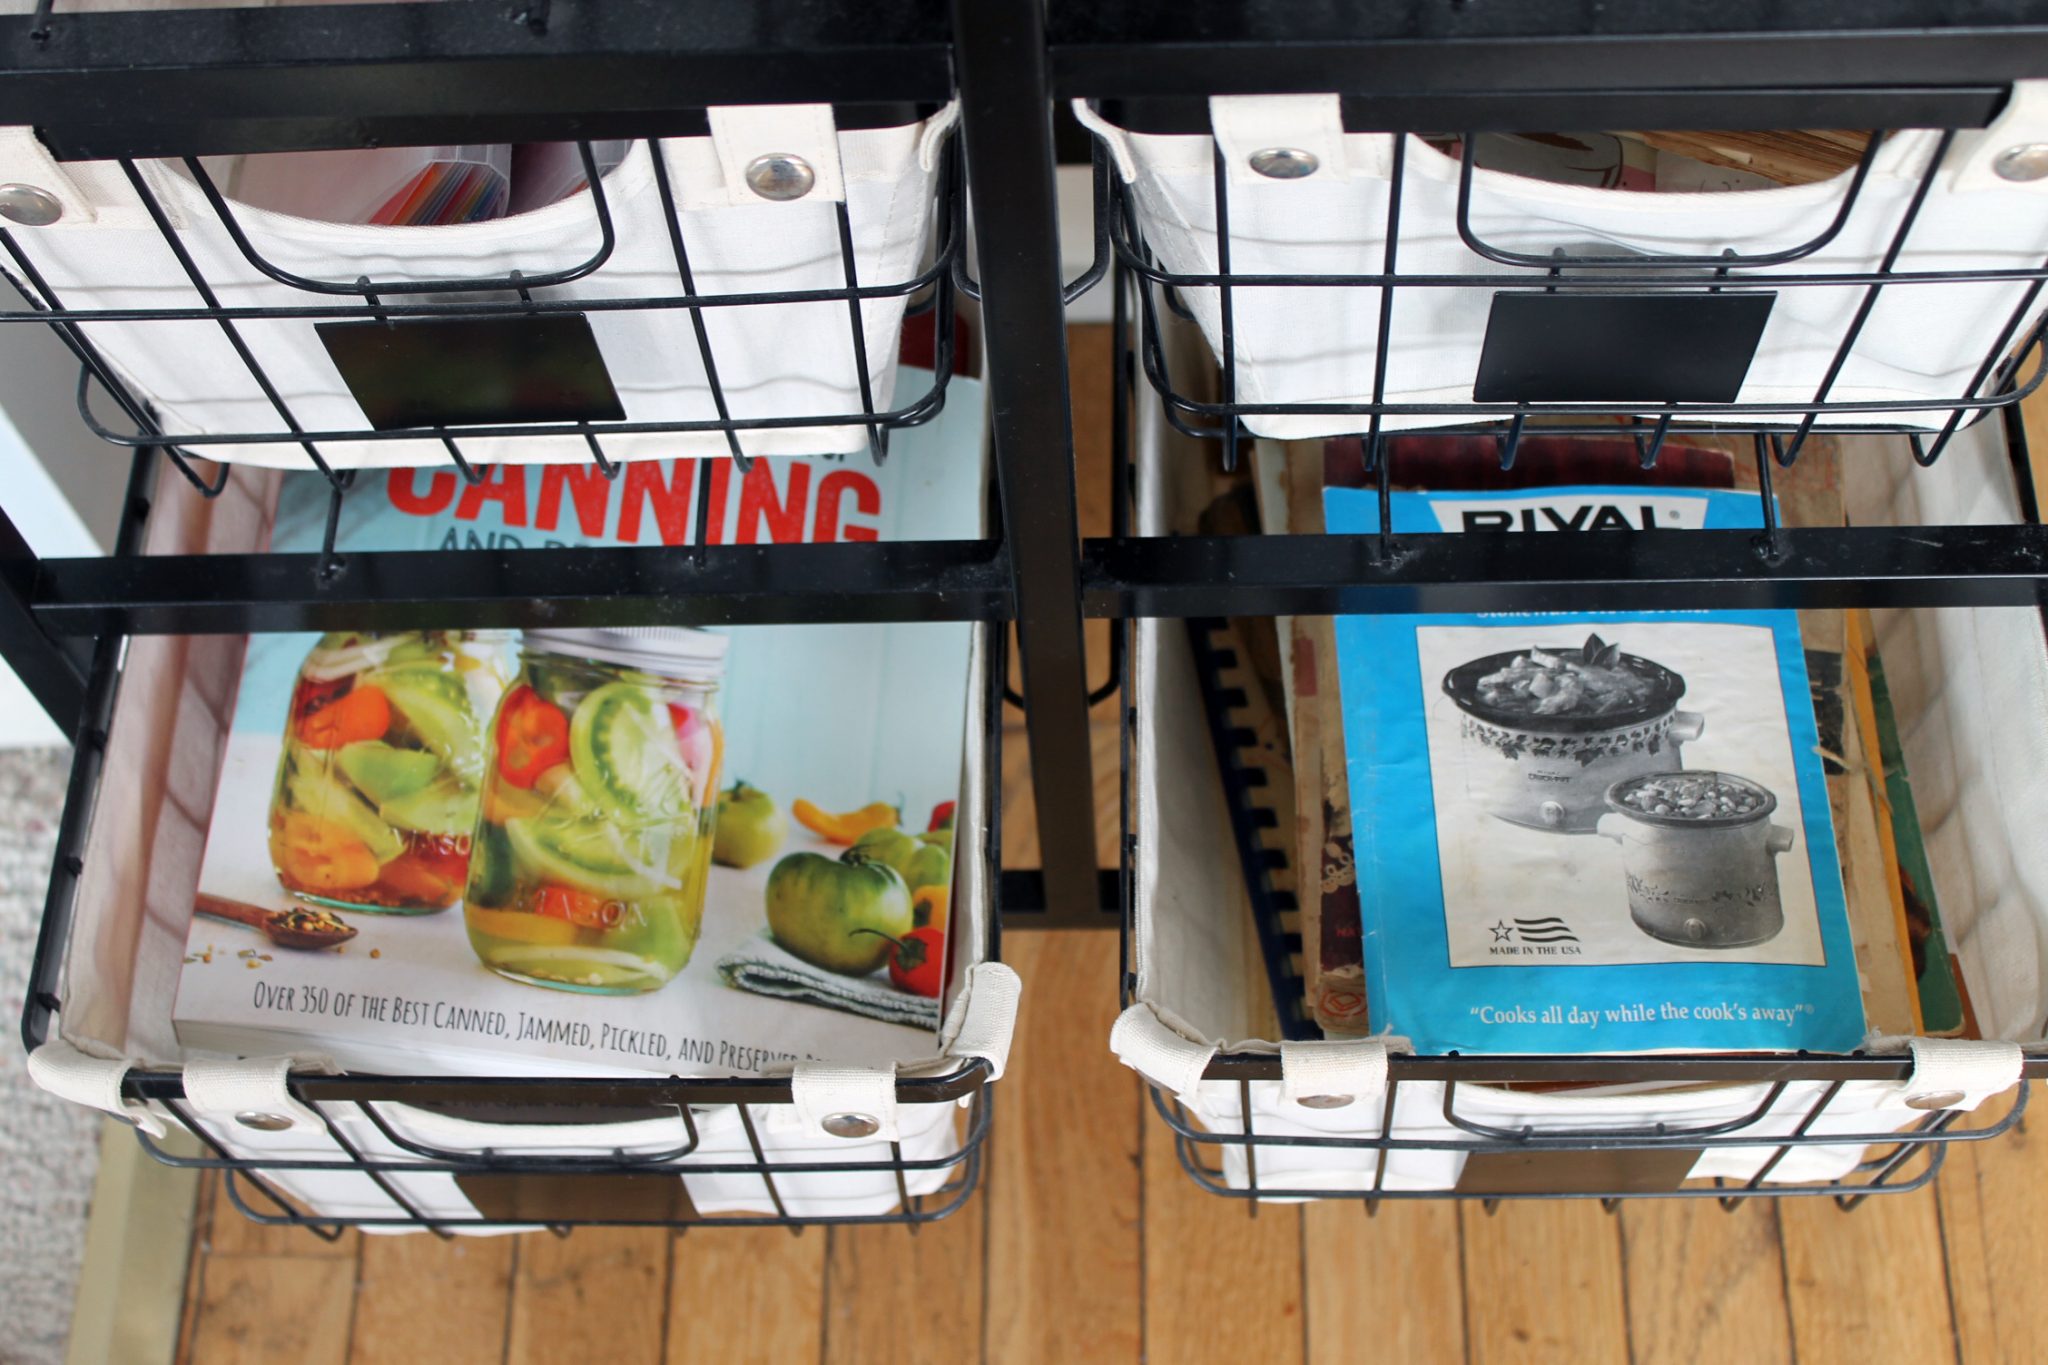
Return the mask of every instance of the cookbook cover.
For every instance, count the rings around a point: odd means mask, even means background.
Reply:
[[[233,1053],[316,1053],[352,1070],[689,1074],[742,1074],[809,1057],[866,1066],[933,1055],[948,957],[954,805],[961,785],[972,627],[962,622],[842,625],[266,635],[249,640],[174,1016],[186,1046]],[[689,543],[696,523],[697,462],[629,463],[610,480],[594,467],[499,465],[472,486],[450,469],[365,472],[341,504],[338,547],[354,550]],[[839,456],[709,465],[708,538],[715,543],[978,537],[984,483],[978,386],[956,377],[952,399],[934,423],[897,435],[885,465]],[[272,547],[316,551],[331,499],[324,478],[286,476]]]
[[[1375,1030],[1409,1038],[1425,1053],[1620,1052],[1662,1050],[1850,1050],[1862,1041],[1864,1022],[1825,780],[1796,615],[1789,612],[1546,613],[1338,617],[1336,637],[1369,1002]],[[1584,486],[1527,491],[1393,494],[1394,529],[1406,532],[1604,534],[1641,528],[1718,529],[1760,525],[1757,497],[1732,491]],[[1376,494],[1333,487],[1324,496],[1330,532],[1377,532]]]

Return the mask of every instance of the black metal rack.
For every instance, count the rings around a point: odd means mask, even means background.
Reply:
[[[1153,128],[1201,127],[1210,94],[1339,91],[1349,129],[1408,130],[1579,127],[1983,127],[2019,79],[2048,75],[2048,24],[2011,0],[1662,4],[1603,11],[1551,0],[1505,8],[1432,0],[1302,7],[1275,0],[1135,0],[1121,4],[768,0],[745,6],[672,6],[657,0],[449,0],[441,5],[74,15],[46,1],[32,17],[0,20],[0,125],[30,125],[57,158],[113,160],[420,143],[661,137],[702,131],[705,106],[829,101],[852,124],[960,98],[963,163],[946,191],[974,210],[998,511],[990,538],[964,542],[343,554],[39,560],[0,514],[0,650],[80,748],[76,807],[91,794],[123,637],[133,634],[472,625],[968,620],[1016,623],[1043,863],[997,879],[1009,925],[1116,923],[1115,873],[1097,869],[1091,812],[1071,794],[1091,790],[1083,618],[1471,609],[2037,604],[2048,581],[2048,531],[2039,526],[1817,529],[1576,539],[1420,537],[1078,537],[1064,333],[1068,287],[1060,279],[1051,108],[1081,98]],[[955,229],[936,266],[915,277],[799,294],[698,296],[680,238],[674,292],[618,305],[688,309],[715,385],[704,311],[802,300],[847,303],[859,353],[859,301],[891,293],[937,311],[943,340],[962,237]],[[1103,205],[1097,241],[1118,255],[1117,308],[1135,300],[1141,334],[1128,363],[1167,379],[1143,330],[1180,290],[1241,288],[1226,262],[1214,276],[1172,276],[1151,261],[1118,194]],[[295,316],[466,314],[533,305],[481,297],[520,280],[436,283],[479,298],[417,302],[345,280],[327,281]],[[98,384],[133,425],[116,436],[149,460],[160,439],[146,410],[128,405],[63,302],[24,278],[41,308],[0,322],[53,326],[80,352],[82,402]],[[889,427],[924,419],[943,398],[944,362],[932,393],[885,413],[871,403],[832,419],[867,426],[879,456]],[[1960,415],[2007,406],[2033,385],[1990,367],[1951,407]],[[1400,280],[1393,260],[1377,275],[1261,282],[1377,293],[1464,283]],[[1213,423],[1228,449],[1246,407],[1167,400],[1180,421]],[[1800,439],[1799,409],[1785,422],[1756,421],[1760,471]],[[282,432],[222,433],[184,448],[287,437],[306,444],[363,433],[306,432],[281,411]],[[52,905],[76,876],[78,817],[68,819]],[[177,316],[233,328],[245,313],[210,300]],[[1496,425],[1509,457],[1524,411],[1459,412]],[[1217,1078],[1270,1078],[1269,1059],[1218,1060]],[[1678,412],[1637,421],[1648,458]],[[714,423],[737,455],[749,425],[722,410]],[[1370,444],[1390,407],[1378,400],[1355,409]],[[31,993],[32,1018],[56,1008],[46,970]],[[1897,1062],[1851,1058],[1827,1064],[1874,1076]],[[46,925],[45,968],[63,949],[61,915]],[[1610,282],[1631,277],[1611,262],[1577,261]],[[706,1101],[787,1097],[773,1085]],[[1889,266],[1864,285],[1913,287]],[[589,432],[593,463],[606,468],[601,427]],[[10,274],[25,260],[0,231]],[[138,474],[132,528],[149,492]],[[2005,275],[2042,284],[2048,267]],[[1994,361],[2026,320],[2016,312]]]
[[[592,465],[607,480],[621,471],[605,442],[633,431],[719,433],[741,467],[749,432],[781,427],[865,427],[869,459],[886,459],[889,430],[924,422],[942,405],[952,366],[955,270],[966,210],[957,150],[938,174],[937,245],[918,273],[890,281],[857,277],[846,207],[838,208],[842,288],[710,294],[697,289],[678,203],[658,156],[652,160],[675,271],[662,293],[561,304],[547,291],[603,267],[617,239],[602,183],[593,173],[586,254],[564,269],[422,282],[306,277],[265,258],[197,158],[205,155],[451,141],[578,140],[589,173],[592,139],[703,134],[707,105],[831,101],[840,128],[884,127],[918,120],[955,97],[955,47],[945,15],[923,4],[874,5],[844,12],[798,2],[690,13],[659,3],[533,5],[514,17],[494,0],[459,0],[441,6],[67,15],[57,6],[0,23],[0,122],[29,125],[58,157],[116,161],[201,303],[182,309],[69,308],[9,224],[0,226],[0,263],[31,303],[0,322],[51,327],[81,363],[77,400],[84,423],[134,456],[117,552],[104,559],[39,560],[0,513],[0,557],[8,587],[0,647],[78,749],[22,1032],[32,1048],[48,1035],[127,636],[146,634],[487,625],[1007,620],[1049,562],[1073,559],[1072,497],[1041,500],[1026,449],[1009,437],[994,466],[999,512],[984,540],[751,546],[706,543],[708,459],[697,469],[695,536],[669,549],[474,550],[457,555],[356,552],[333,538],[315,554],[138,555],[158,477],[184,477],[202,497],[218,495],[234,469],[204,461],[225,446],[290,442],[328,479],[337,512],[355,479],[322,458],[322,444],[423,434],[316,429],[298,420],[240,328],[277,319],[470,318],[566,311],[687,309],[716,421],[581,424]],[[988,1065],[970,1060],[949,1074],[898,1081],[905,1108],[970,1106],[946,1156],[791,1162],[764,1148],[747,1108],[791,1103],[788,1080],[563,1083],[380,1076],[294,1079],[294,1097],[321,1117],[332,1155],[280,1162],[237,1155],[184,1108],[176,1072],[129,1072],[127,1097],[171,1108],[208,1144],[207,1157],[159,1159],[228,1171],[230,1196],[254,1217],[335,1234],[344,1223],[431,1228],[608,1222],[695,1223],[694,1211],[648,1192],[681,1190],[677,1175],[760,1177],[774,1214],[717,1223],[848,1222],[789,1210],[779,1176],[894,1180],[897,1212],[853,1221],[928,1222],[957,1208],[977,1185],[991,1102]],[[400,1102],[603,1118],[727,1107],[745,1123],[745,1155],[716,1162],[680,1151],[581,1159],[409,1151],[403,1161],[368,1156],[336,1118]],[[704,319],[710,309],[843,305],[858,370],[859,410],[746,419],[729,410]],[[276,412],[272,428],[169,438],[93,343],[92,323],[216,325]],[[179,241],[137,161],[178,157],[247,264],[305,297],[282,309],[227,306]],[[980,848],[993,914],[1071,903],[1074,878],[1096,899],[1092,847],[1079,869],[1050,855],[1089,825],[1049,802],[1047,874],[998,868],[999,763],[986,767],[989,819]],[[882,411],[867,366],[861,304],[889,298],[933,315],[933,380],[923,393]],[[392,1203],[389,1217],[331,1218],[295,1209],[268,1178],[292,1172],[367,1176]],[[1031,693],[1059,692],[1058,613],[1040,608],[1024,663]],[[514,423],[435,430],[459,479],[484,477],[462,446],[474,437],[545,437],[563,428]],[[449,1220],[407,1197],[406,1179],[453,1176],[483,1216]],[[993,630],[985,667],[985,752],[999,751],[1006,647]],[[992,279],[982,292],[991,319],[1023,311],[1021,280]],[[547,1193],[557,1177],[571,1178],[576,1212]],[[603,1188],[640,1191],[607,1214]],[[1069,653],[1079,668],[1078,618]]]
[[[2010,80],[2048,76],[2048,27],[2007,7],[1889,4],[1845,12],[1820,6],[1648,6],[1595,15],[1566,6],[1361,5],[1330,8],[1194,3],[1055,9],[1051,26],[1053,90],[1138,133],[1208,134],[1208,95],[1337,91],[1345,132],[1449,133],[1462,142],[1456,232],[1465,247],[1508,273],[1439,275],[1401,271],[1403,139],[1393,139],[1387,216],[1357,234],[1385,248],[1377,271],[1344,275],[1233,272],[1229,179],[1218,152],[1212,176],[1217,268],[1204,274],[1163,269],[1143,236],[1130,191],[1117,184],[1111,198],[1118,385],[1160,402],[1173,431],[1215,443],[1228,469],[1251,418],[1297,414],[1350,419],[1383,500],[1393,468],[1383,451],[1392,419],[1489,440],[1506,470],[1532,416],[1544,434],[1630,438],[1647,469],[1678,421],[1745,438],[1754,451],[1764,532],[1644,532],[1621,537],[1367,535],[1117,536],[1083,546],[1085,613],[1112,618],[1629,609],[2042,606],[2048,554],[2015,406],[2040,384],[2040,264],[2004,276],[2024,286],[2017,308],[1986,321],[1987,351],[1967,391],[1937,402],[1836,403],[1828,393],[1880,291],[1965,279],[1893,268],[1955,130],[1982,127],[2002,109]],[[1992,1138],[2017,1123],[2026,1092],[1988,1126],[1964,1130],[1937,1114],[1910,1131],[1826,1136],[1815,1128],[1850,1082],[1902,1080],[1911,1068],[1901,1056],[1390,1057],[1386,1098],[1352,1136],[1307,1136],[1254,1122],[1253,1084],[1281,1079],[1277,1054],[1249,1050],[1215,1055],[1202,1077],[1236,1087],[1238,1122],[1203,1121],[1156,1086],[1152,1098],[1188,1174],[1207,1192],[1247,1200],[1355,1197],[1371,1212],[1383,1199],[1586,1197],[1713,1197],[1732,1209],[1750,1196],[1824,1195],[1850,1208],[1870,1195],[1918,1189],[1936,1175],[1950,1142]],[[1665,293],[1740,285],[1865,290],[1819,389],[1807,403],[1394,402],[1386,399],[1387,317],[1413,291],[1458,289]],[[1468,219],[1479,132],[1613,127],[1658,128],[1866,127],[1875,131],[1846,192],[1805,242],[1759,258],[1520,257],[1483,241]],[[1964,424],[2002,421],[2012,444],[2024,520],[2011,526],[1798,528],[1779,525],[1771,497],[1772,469],[1792,465],[1821,413],[1830,432],[1903,433],[1920,465],[1932,465]],[[1233,291],[1305,289],[1379,324],[1367,401],[1279,404],[1243,401],[1235,388],[1230,301]],[[1721,1125],[1636,1130],[1489,1128],[1455,1112],[1458,1085],[1759,1084],[1767,1096],[1752,1115]],[[1850,215],[1887,129],[1947,129],[1874,273],[1743,274],[1746,267],[1793,264],[1827,241]],[[1581,1160],[1577,1182],[1471,1190],[1386,1188],[1386,1165],[1403,1151],[1522,1159],[1563,1152]],[[1662,1189],[1601,1175],[1600,1156],[1672,1157],[1735,1146],[1771,1152],[1753,1179]],[[1218,299],[1220,398],[1199,399],[1170,370],[1161,330],[1200,293]],[[1337,1154],[1370,1177],[1343,1190],[1260,1175],[1260,1161],[1292,1147]],[[1869,1148],[1868,1159],[1841,1181],[1765,1183],[1793,1151],[1819,1145]],[[1413,1083],[1443,1086],[1442,1116],[1461,1138],[1404,1139],[1392,1127],[1397,1093]],[[1122,890],[1127,931],[1137,912],[1129,785],[1137,701],[1126,687],[1123,717],[1126,792]],[[1822,1085],[1782,1137],[1755,1126],[1795,1080]],[[1946,413],[1932,433],[1905,432],[1893,416],[1910,408]],[[2048,1056],[2030,1048],[2023,1074],[2048,1076]],[[1244,869],[1256,910],[1261,872],[1248,854]],[[1137,983],[1126,932],[1124,1004]],[[1131,487],[1128,449],[1119,455],[1118,494]],[[1244,775],[1225,767],[1223,788],[1234,796]]]
[[[1831,1197],[1846,1211],[1872,1196],[1911,1193],[1935,1180],[1953,1143],[1997,1139],[2022,1121],[2032,1091],[2022,1083],[1991,1122],[1962,1129],[1957,1112],[1932,1112],[1905,1130],[1841,1131],[1820,1126],[1854,1082],[1898,1081],[1911,1069],[1898,1055],[1735,1057],[1714,1054],[1641,1056],[1389,1056],[1386,1090],[1356,1136],[1282,1131],[1268,1116],[1262,1132],[1253,1084],[1281,1080],[1280,1060],[1268,1050],[1217,1054],[1202,1076],[1234,1087],[1235,1125],[1199,1116],[1179,1097],[1148,1084],[1152,1109],[1173,1134],[1176,1157],[1185,1173],[1206,1193],[1247,1202],[1348,1198],[1372,1215],[1385,1200],[1460,1199],[1481,1202],[1490,1213],[1504,1200],[1569,1197],[1598,1199],[1612,1213],[1624,1198],[1712,1198],[1731,1213],[1752,1197]],[[1280,980],[1290,956],[1303,950],[1298,934],[1288,943],[1282,895],[1269,884],[1275,852],[1260,846],[1254,832],[1258,773],[1245,766],[1231,732],[1220,671],[1231,663],[1212,637],[1223,622],[1190,619],[1189,636],[1250,901],[1274,993],[1281,1038],[1296,1040],[1323,1036],[1300,1002],[1300,979]],[[1624,1086],[1648,1081],[1675,1086],[1742,1084],[1763,1088],[1746,1112],[1708,1122],[1501,1126],[1460,1112],[1458,1087]],[[1523,1168],[1505,1180],[1422,1188],[1388,1183],[1389,1166],[1406,1154],[1458,1162],[1495,1158]],[[1747,1180],[1720,1178],[1677,1184],[1668,1168],[1645,1179],[1644,1168],[1669,1158],[1681,1168],[1692,1159],[1731,1149],[1768,1152]],[[1861,1148],[1866,1154],[1845,1177],[1771,1182],[1772,1174],[1802,1150]],[[1335,1188],[1272,1174],[1273,1158],[1289,1150],[1338,1158],[1350,1168],[1351,1184]],[[1452,1135],[1401,1136],[1404,1087],[1441,1086],[1437,1110]],[[1126,923],[1136,916],[1136,852],[1127,791],[1123,838]],[[1133,701],[1124,714],[1125,755],[1144,719]],[[1133,999],[1134,967],[1126,938],[1123,1004]],[[2024,1066],[2028,1078],[2048,1073],[2048,1057],[2033,1055]],[[1550,1156],[1565,1161],[1530,1180],[1525,1168]],[[1797,1083],[1817,1088],[1804,1105],[1786,1092]],[[1790,1121],[1790,1132],[1758,1127]],[[1281,997],[1283,988],[1295,997],[1291,1011]],[[2013,452],[2024,470],[2024,443]]]

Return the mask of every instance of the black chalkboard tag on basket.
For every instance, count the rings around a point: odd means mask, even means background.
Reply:
[[[624,420],[625,414],[586,316],[579,313],[505,316],[410,318],[320,323],[315,327],[333,362],[375,430],[388,430]]]

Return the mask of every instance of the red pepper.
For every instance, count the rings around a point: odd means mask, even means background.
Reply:
[[[531,687],[522,684],[507,696],[499,714],[496,737],[498,770],[502,778],[512,786],[527,790],[544,771],[569,757],[569,720],[561,709],[539,696]]]
[[[953,828],[955,821],[956,801],[949,800],[940,803],[933,808],[927,828],[927,832]]]
[[[308,747],[320,750],[334,749],[353,742],[376,739],[385,734],[391,723],[391,710],[388,698],[375,686],[358,685],[349,692],[304,716],[298,723],[298,739]]]
[[[352,681],[352,677],[345,676],[325,681],[300,679],[291,704],[293,720],[301,720],[330,703],[347,690]]]
[[[912,930],[900,939],[869,928],[855,931],[887,939],[892,946],[889,967],[890,980],[897,989],[926,998],[936,998],[940,994],[944,964],[944,932],[936,926],[924,926]]]
[[[581,928],[592,929],[609,929],[617,925],[624,913],[624,904],[620,901],[556,883],[544,883],[536,891],[533,904],[534,912],[542,916],[564,920]]]

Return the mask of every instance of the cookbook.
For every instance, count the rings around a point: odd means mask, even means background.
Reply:
[[[1821,751],[1796,613],[1767,610],[1340,616],[1335,631],[1366,981],[1375,1031],[1408,1038],[1424,1053],[1850,1050],[1863,1040],[1864,1018]],[[1575,485],[1538,491],[1392,494],[1393,527],[1400,532],[1622,534],[1637,527],[1728,529],[1761,525],[1759,502],[1750,492]],[[1337,534],[1378,531],[1377,496],[1368,490],[1326,489],[1326,526]]]
[[[199,1051],[326,1058],[344,1069],[386,1073],[756,1075],[807,1058],[868,1067],[935,1056],[942,999],[957,955],[951,931],[954,813],[962,784],[972,625],[908,622],[717,628],[347,631],[250,637],[230,728],[174,1015],[181,1043]],[[885,464],[847,457],[629,463],[609,478],[597,467],[501,465],[471,484],[452,469],[396,469],[361,478],[340,504],[339,551],[689,544],[702,488],[711,543],[971,538],[981,534],[984,474],[977,385],[956,377],[954,398],[931,424],[897,434]],[[319,550],[331,492],[317,473],[283,478],[272,548]]]

